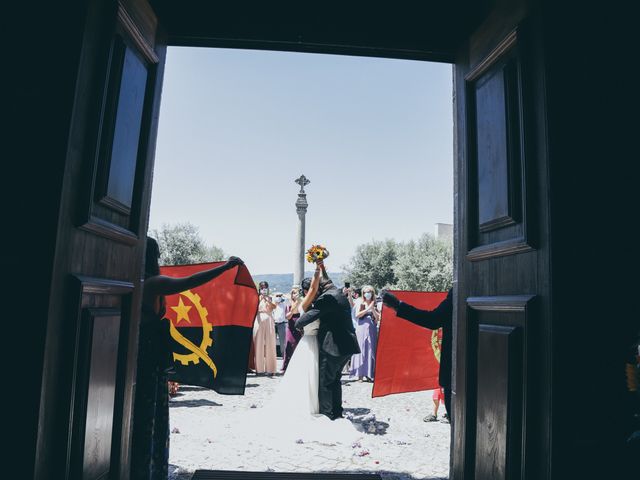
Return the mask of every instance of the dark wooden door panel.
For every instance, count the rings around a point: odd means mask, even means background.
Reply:
[[[118,350],[121,314],[117,311],[110,311],[90,310],[86,312],[88,333],[87,338],[83,338],[90,346],[90,356],[88,362],[89,371],[86,380],[87,387],[86,398],[86,421],[84,434],[83,457],[83,479],[92,480],[104,477],[109,473],[111,461],[111,454],[117,373]]]
[[[77,300],[71,307],[71,318],[75,319],[75,335],[69,335],[75,341],[68,344],[74,353],[72,386],[73,385],[72,408],[69,421],[72,426],[68,443],[71,449],[66,470],[69,478],[96,479],[112,476],[113,461],[112,450],[120,444],[121,427],[116,419],[122,418],[119,412],[123,404],[121,398],[125,392],[122,371],[130,356],[126,348],[131,305],[134,286],[131,282],[114,281],[89,277],[79,276],[73,278],[72,286]]]
[[[544,134],[546,118],[541,33],[534,25],[536,18],[523,1],[496,4],[459,54],[454,75],[457,147],[456,162],[456,248],[455,345],[456,365],[453,390],[452,478],[477,480],[541,478],[548,472],[550,417],[539,415],[550,407],[550,334],[548,216],[546,138]]]
[[[535,345],[529,334],[531,323],[535,323],[535,296],[527,295],[475,297],[467,299],[468,320],[473,330],[472,341],[468,345],[469,361],[474,367],[470,373],[473,380],[474,389],[468,397],[467,406],[470,415],[475,418],[475,427],[471,426],[469,432],[475,431],[471,439],[474,443],[474,469],[478,478],[522,478],[522,463],[521,456],[526,447],[526,423],[524,415],[526,407],[530,368],[527,361],[527,353],[535,350]]]
[[[124,214],[129,214],[132,206],[134,184],[139,147],[146,87],[149,74],[149,67],[146,63],[133,48],[127,46],[120,38],[115,38],[114,43],[114,54],[117,58],[118,90],[113,121],[113,136],[108,143],[111,145],[109,158],[104,160],[108,165],[108,171],[103,179],[104,190],[100,196],[100,201],[106,205]]]
[[[152,117],[159,66],[159,56],[154,50],[156,43],[147,41],[125,6],[119,3],[113,19],[113,28],[95,42],[105,44],[97,50],[103,53],[101,60],[104,65],[99,70],[104,74],[97,78],[93,94],[99,101],[90,113],[89,126],[86,133],[89,151],[84,167],[84,186],[77,213],[76,225],[86,231],[129,245],[136,245],[140,234],[140,211],[144,208],[142,191],[144,187],[147,155],[153,144],[149,144],[149,129]],[[144,2],[131,2],[130,8],[139,9]]]
[[[469,214],[467,258],[471,260],[479,260],[529,251],[535,246],[535,237],[527,214],[531,206],[531,199],[535,186],[532,179],[527,174],[527,163],[532,161],[529,154],[532,124],[526,118],[530,100],[528,79],[524,75],[528,59],[525,46],[527,34],[522,27],[517,27],[492,50],[489,55],[464,76],[467,129],[466,148],[468,163],[468,180],[467,189]]]
[[[475,82],[475,107],[476,143],[478,178],[478,223],[481,231],[486,231],[514,220],[510,216],[508,166],[507,130],[504,128],[507,124],[505,89],[505,81],[502,69],[495,69]]]
[[[515,335],[515,327],[496,326],[481,324],[479,328],[478,338],[477,369],[477,400],[476,417],[477,421],[476,436],[475,467],[476,475],[481,478],[492,478],[497,480],[506,479],[507,454],[508,412],[510,406],[508,402],[510,357],[509,349],[514,350],[513,341],[509,339]]]
[[[88,0],[72,118],[55,257],[42,393],[36,469],[36,478],[128,479],[129,475],[130,433],[135,376],[144,250],[164,59],[166,47],[154,13],[147,0]]]

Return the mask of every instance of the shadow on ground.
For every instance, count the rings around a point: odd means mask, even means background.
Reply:
[[[348,413],[353,415],[356,416],[360,416],[365,415],[370,413],[372,411],[368,408],[362,408],[359,407],[355,408],[344,408],[344,413]]]
[[[195,472],[193,471],[186,470],[178,466],[169,463],[168,472],[168,480],[190,480]]]
[[[212,406],[222,406],[224,405],[210,400],[204,399],[197,399],[193,400],[170,400],[170,408],[185,407],[189,408],[193,407]]]
[[[344,408],[344,416],[347,418],[363,432],[370,435],[385,435],[389,427],[389,423],[377,420],[375,414],[369,413],[372,411],[368,408]]]

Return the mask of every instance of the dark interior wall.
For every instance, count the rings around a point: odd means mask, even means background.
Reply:
[[[3,143],[2,176],[3,233],[0,260],[3,278],[5,329],[3,333],[7,363],[3,380],[5,394],[20,395],[12,401],[11,416],[20,420],[18,428],[11,429],[12,451],[20,456],[10,463],[20,469],[19,478],[30,478],[37,435],[44,348],[47,326],[50,287],[67,146],[85,11],[85,1],[78,0],[65,2],[49,2],[42,5],[20,2],[7,12],[6,23],[11,41],[4,50],[9,54],[3,60],[4,94],[3,111],[6,139]]]
[[[637,107],[632,65],[637,55],[632,49],[631,29],[625,20],[634,18],[626,10],[591,9],[584,3],[578,8],[558,7],[557,2],[542,1],[547,71],[546,88],[549,115],[548,128],[550,164],[553,316],[553,461],[555,478],[615,478],[611,470],[623,466],[618,447],[624,428],[621,358],[640,317],[632,288],[636,285],[635,226],[638,217],[635,179]],[[13,450],[21,456],[12,463],[20,467],[20,478],[30,478],[38,426],[45,338],[47,331],[49,297],[65,163],[86,8],[85,0],[63,2],[21,5],[21,11],[8,11],[11,44],[4,62],[6,138],[2,160],[2,197],[4,223],[0,263],[2,269],[7,341],[5,379],[8,389],[21,395],[12,406],[12,415],[21,420],[18,428],[11,429]],[[375,37],[376,27],[356,39],[362,43]],[[319,21],[312,11],[306,21]],[[394,27],[384,34],[393,37]]]
[[[626,413],[625,382],[623,374],[624,356],[638,332],[638,310],[628,277],[635,273],[632,247],[637,242],[629,238],[630,222],[637,223],[637,199],[632,198],[636,181],[631,173],[630,159],[637,156],[630,114],[637,116],[637,104],[632,101],[635,91],[626,66],[632,57],[630,33],[625,20],[627,12],[582,3],[580,8],[559,7],[556,2],[544,2],[545,25],[551,196],[553,327],[554,356],[552,360],[553,382],[553,466],[558,478],[637,478],[638,467],[625,462],[624,438],[630,425]]]
[[[255,2],[249,11],[243,2],[212,2],[205,0],[184,0],[180,2],[169,0],[150,0],[169,34],[169,44],[175,45],[260,49],[418,59],[453,62],[457,48],[466,35],[479,20],[491,1],[458,0],[445,2],[404,2],[398,3],[332,2],[315,5],[266,2]]]

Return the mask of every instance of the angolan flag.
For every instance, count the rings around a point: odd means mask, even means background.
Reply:
[[[394,309],[383,305],[376,356],[376,365],[372,398],[397,393],[431,390],[439,388],[438,382],[442,333],[441,329],[434,331],[414,324],[397,316]],[[433,310],[447,297],[447,292],[390,291],[400,300],[424,310]]]
[[[210,388],[221,394],[244,394],[253,326],[258,304],[258,295],[252,278],[245,265],[238,265],[199,287],[166,297],[166,316],[170,322],[171,343],[175,372],[170,379],[183,384],[197,385]],[[214,262],[201,264],[161,267],[161,274],[173,277],[183,277],[219,266],[225,262]]]

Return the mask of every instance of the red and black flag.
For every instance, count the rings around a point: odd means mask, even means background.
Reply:
[[[175,372],[170,379],[185,384],[204,386],[222,394],[244,394],[253,327],[258,303],[258,297],[254,282],[245,265],[240,265],[223,273],[214,279],[198,287],[166,298],[166,316],[170,322],[171,343]],[[161,267],[161,274],[172,277],[183,277],[218,266],[225,262],[214,262],[204,264]]]
[[[377,347],[375,376],[372,397],[377,397],[397,393],[431,390],[439,388],[438,382],[442,333],[441,329],[433,331],[414,324],[397,316],[394,309],[383,306],[380,327],[380,333]],[[400,300],[424,310],[433,310],[447,297],[447,292],[390,291]]]

